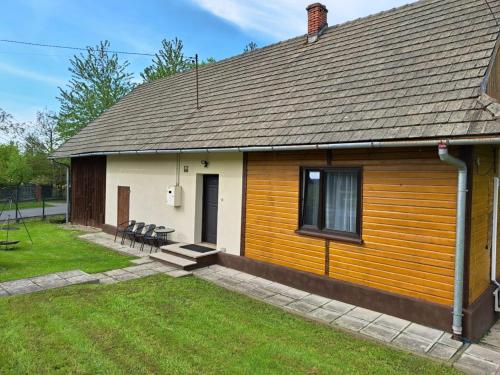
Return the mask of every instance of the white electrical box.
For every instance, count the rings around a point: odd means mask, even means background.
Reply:
[[[167,205],[175,207],[181,206],[182,196],[181,198],[182,190],[180,186],[172,186],[168,188],[167,193]]]

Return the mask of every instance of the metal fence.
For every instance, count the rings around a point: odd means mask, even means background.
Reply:
[[[8,220],[14,220],[18,221],[20,217],[27,218],[40,217],[45,218],[46,216],[59,215],[66,215],[66,198],[65,189],[49,185],[25,184],[18,187],[6,186],[0,188],[0,222]]]

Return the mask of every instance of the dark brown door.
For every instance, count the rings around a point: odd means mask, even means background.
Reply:
[[[126,186],[118,186],[118,194],[117,217],[117,224],[119,225],[129,221],[129,215],[130,193],[130,187]]]
[[[202,231],[202,241],[205,242],[215,244],[217,243],[217,229],[218,207],[218,193],[219,179],[218,175],[204,175],[203,184],[203,208]]]

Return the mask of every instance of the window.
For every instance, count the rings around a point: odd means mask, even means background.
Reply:
[[[314,235],[335,239],[348,239],[360,241],[360,218],[361,168],[302,168],[301,188],[300,227],[298,232],[303,234]]]

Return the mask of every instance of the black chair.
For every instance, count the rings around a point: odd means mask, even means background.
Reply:
[[[150,246],[150,254],[152,251],[154,245],[157,249],[159,249],[158,242],[158,234],[155,232],[153,232],[150,236],[146,237],[145,240]],[[165,227],[163,226],[159,226],[155,229],[165,229]]]
[[[142,233],[145,226],[145,223],[143,222],[138,222],[135,227],[128,235],[129,241],[130,239],[130,247],[135,247],[136,236]]]
[[[124,241],[124,237],[125,237],[127,232],[132,231],[136,223],[135,219],[130,221],[124,222],[118,225],[117,228],[115,235],[114,242],[116,242],[117,236],[120,235],[122,239],[121,241],[122,245]]]
[[[150,224],[145,227],[144,233],[137,234],[135,237],[135,239],[136,241],[141,243],[140,250],[141,251],[143,251],[144,246],[146,239],[146,237],[151,237],[153,234],[156,227],[156,225],[154,224]]]

